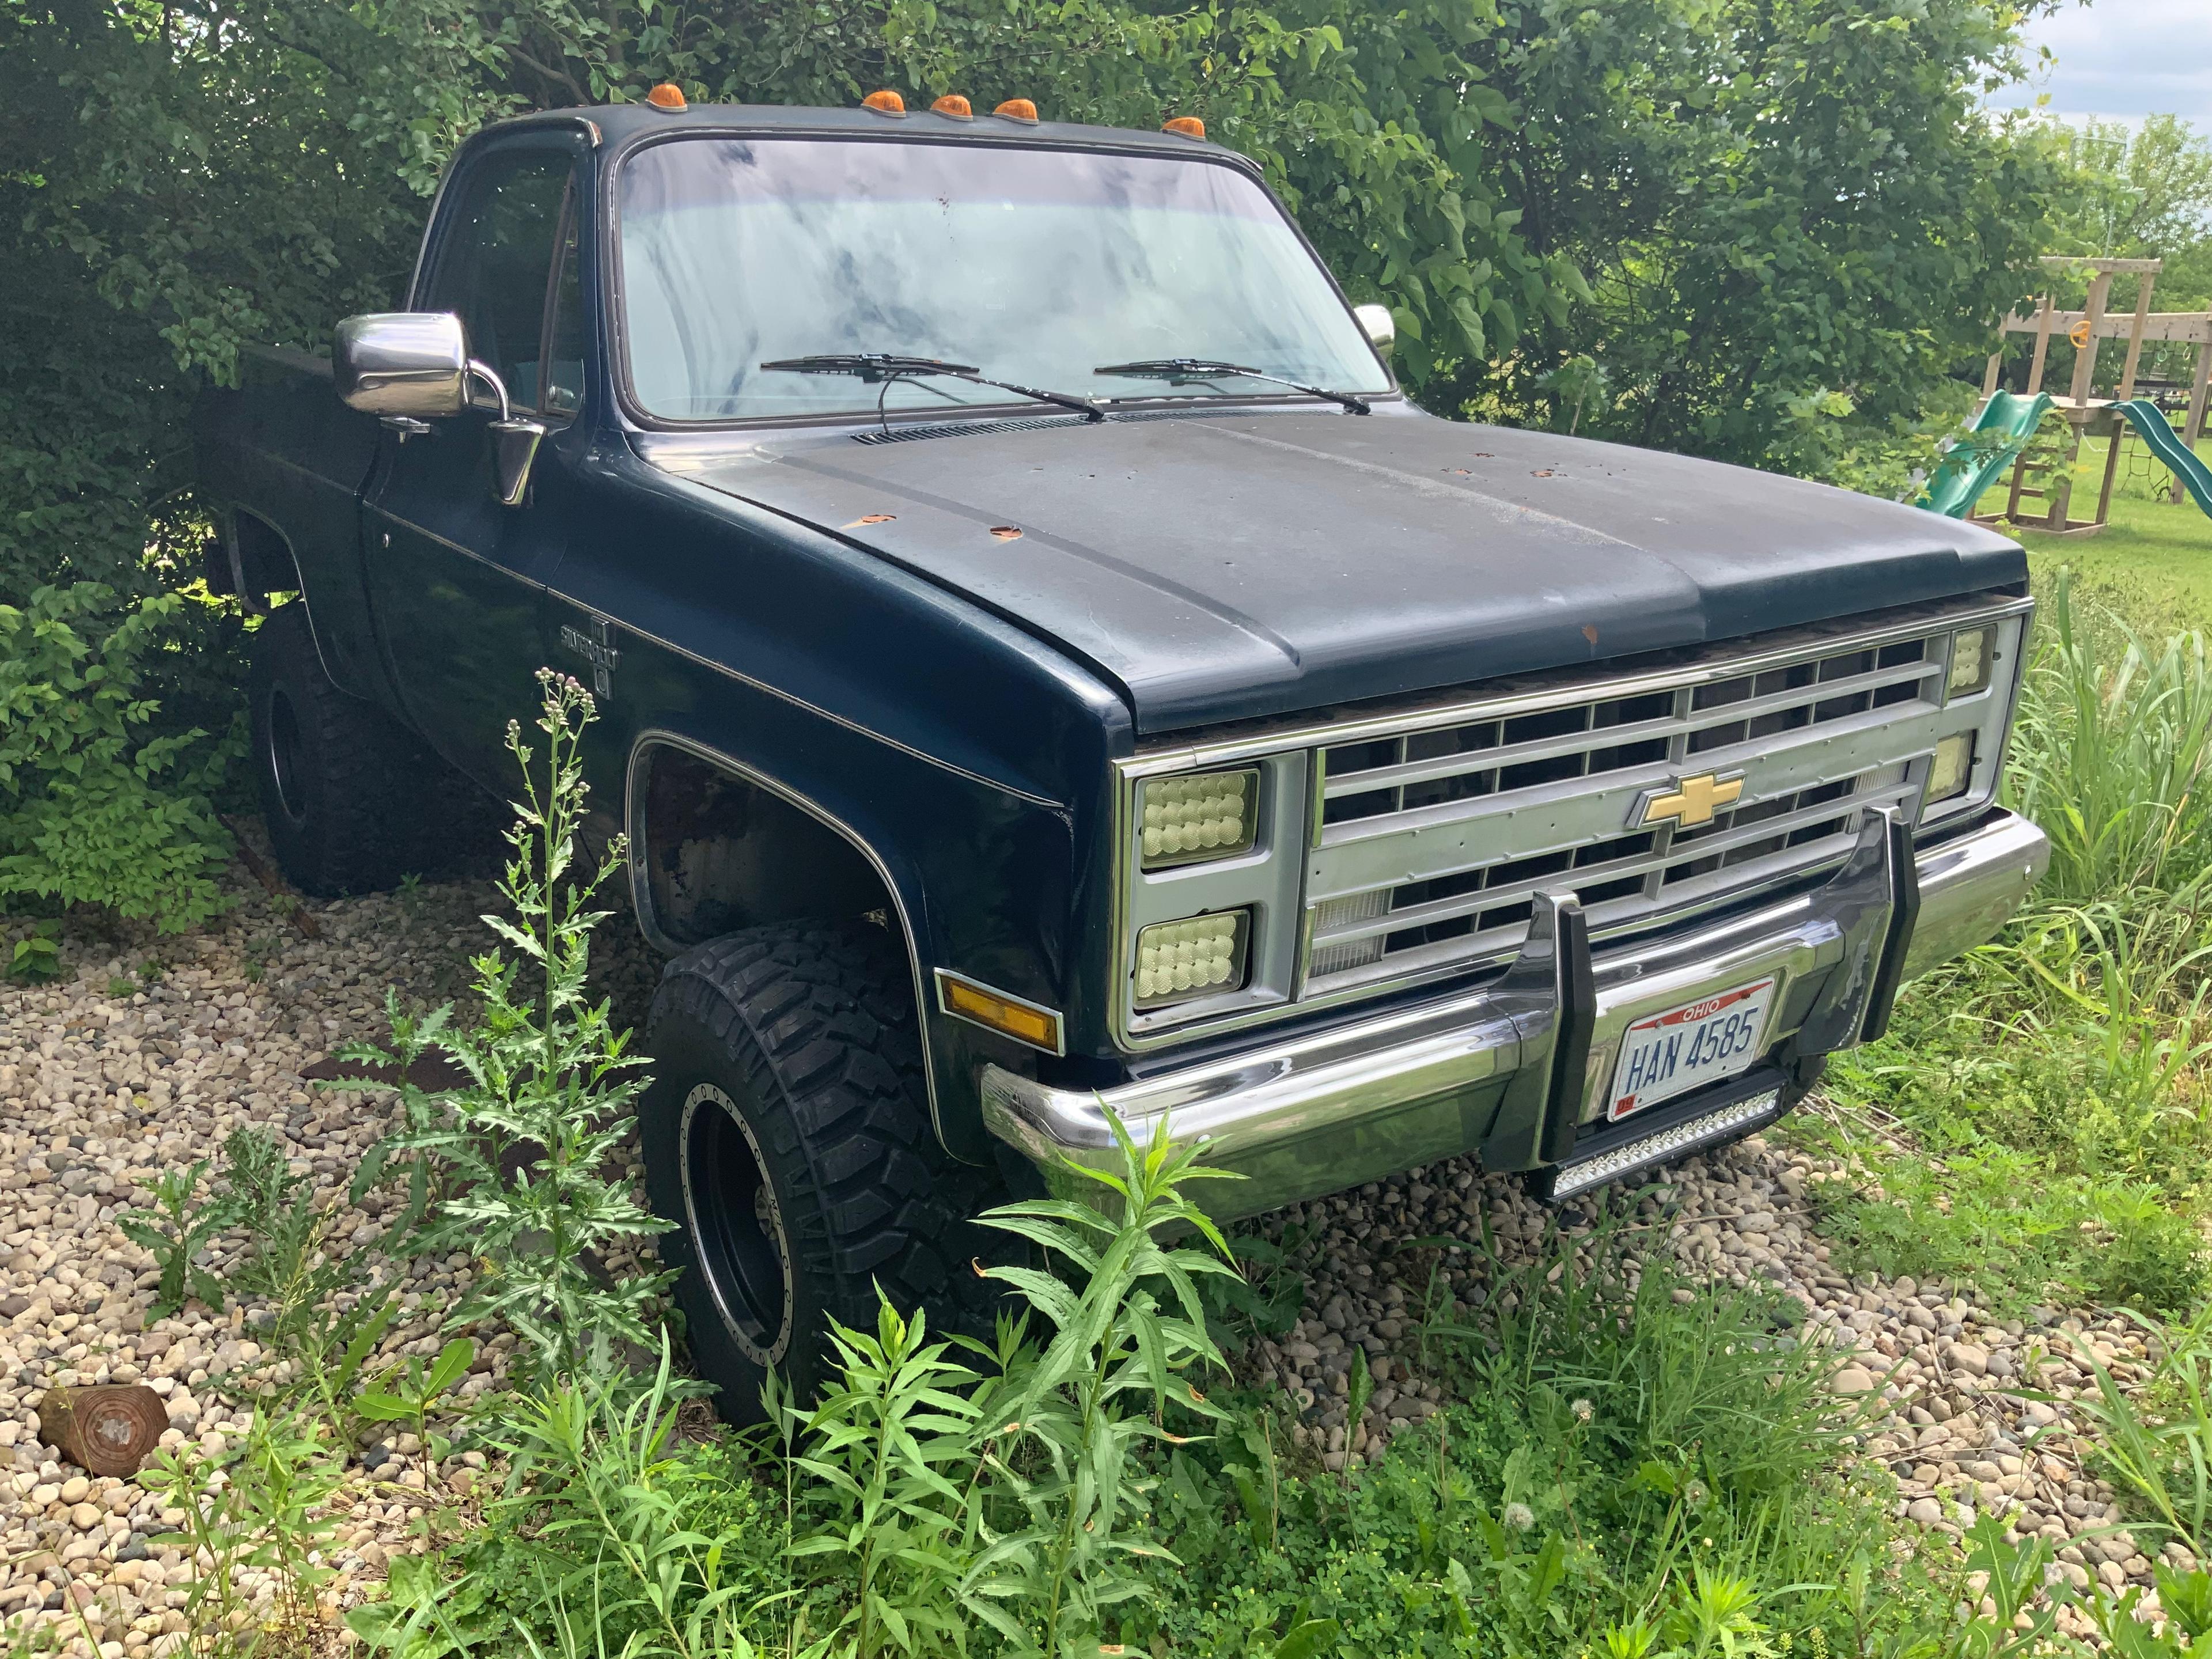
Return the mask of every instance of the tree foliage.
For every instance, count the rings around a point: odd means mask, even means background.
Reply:
[[[2035,135],[2065,170],[2053,215],[2053,252],[2122,258],[2201,255],[2212,241],[2212,141],[2172,114],[2153,114],[2136,126],[2092,118],[2077,124],[2051,118],[2041,124]]]
[[[2028,136],[2059,171],[2048,252],[2126,258],[2156,258],[2163,263],[2153,283],[2153,308],[2163,312],[2201,311],[2212,307],[2212,141],[2172,115],[2152,115],[2134,128],[2117,122],[2042,120]],[[2196,348],[2185,342],[2149,342],[2138,362],[2139,378],[2188,385],[2193,378]],[[2039,287],[2048,286],[2060,309],[2078,308],[2084,303],[2090,272],[2080,267],[2046,271]],[[2099,355],[2095,388],[2102,395],[2116,390],[2127,354],[2107,345]],[[2075,354],[2069,342],[2053,340],[2045,383],[2063,388],[2069,381]],[[2139,296],[2138,276],[2116,275],[2106,298],[2108,310],[2131,313]],[[2015,335],[2011,356],[2016,373],[2027,354],[2027,342]]]
[[[1987,0],[1527,0],[1477,54],[1492,82],[1513,88],[1519,106],[1503,127],[1496,173],[1534,254],[1584,271],[1593,296],[1560,321],[1542,318],[1512,354],[1464,362],[1454,386],[1476,411],[1578,428],[1589,434],[1886,487],[1952,422],[1960,398],[1945,379],[1988,349],[1997,321],[2033,283],[2053,173],[2047,160],[1981,108],[1983,94],[2017,73],[2016,8]],[[1604,374],[1609,397],[1564,396],[1556,373],[1585,355]]]
[[[1257,158],[1355,299],[1386,301],[1399,320],[1401,375],[1431,404],[1807,471],[1843,465],[1807,436],[1848,406],[1854,432],[1901,431],[2026,286],[2025,261],[2041,249],[2048,155],[2016,145],[1978,106],[1984,86],[2011,73],[2016,9],[2007,0],[3,0],[0,26],[0,210],[19,231],[20,259],[0,306],[0,362],[21,392],[0,412],[0,600],[79,576],[143,593],[183,579],[192,536],[186,412],[196,376],[228,380],[246,340],[319,346],[343,313],[398,300],[436,175],[460,138],[490,119],[534,107],[635,98],[669,78],[696,100],[847,104],[872,87],[1035,99],[1050,117],[1150,127],[1173,112],[1202,116],[1213,137]]]

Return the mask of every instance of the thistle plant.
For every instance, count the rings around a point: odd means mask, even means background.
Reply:
[[[579,757],[584,729],[597,717],[592,697],[574,679],[544,670],[538,729],[546,735],[543,765],[515,721],[506,739],[522,779],[501,889],[510,914],[482,918],[502,943],[471,960],[480,1014],[473,1028],[453,1021],[450,1006],[416,1018],[390,1000],[391,1046],[351,1045],[340,1054],[377,1068],[379,1078],[342,1080],[332,1086],[375,1089],[398,1077],[405,1126],[374,1150],[356,1187],[374,1181],[396,1153],[412,1154],[417,1206],[429,1209],[416,1243],[423,1250],[465,1249],[480,1260],[480,1275],[453,1316],[454,1323],[499,1317],[525,1339],[542,1381],[605,1369],[617,1341],[652,1346],[647,1314],[670,1274],[635,1274],[611,1283],[595,1272],[593,1258],[612,1244],[667,1230],[603,1169],[629,1134],[644,1061],[613,1024],[608,1002],[586,1000],[590,933],[609,914],[591,902],[626,857],[624,838],[615,837],[595,864],[586,862],[578,838],[588,791]],[[462,1087],[428,1091],[404,1080],[414,1061],[434,1045],[467,1074]]]

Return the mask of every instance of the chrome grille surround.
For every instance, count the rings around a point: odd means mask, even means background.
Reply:
[[[1131,1006],[1126,960],[1117,970],[1116,1026],[1124,1046],[1136,1050],[1481,969],[1507,958],[1523,939],[1530,898],[1541,889],[1577,892],[1597,937],[1620,937],[1809,880],[1842,860],[1868,805],[1896,804],[1917,824],[1929,758],[1938,738],[1962,728],[1977,731],[1977,757],[1969,791],[1928,813],[1929,826],[1993,799],[2033,602],[1984,594],[1669,654],[1650,666],[1551,675],[1500,684],[1450,701],[1156,749],[1120,763],[1116,952],[1125,959],[1137,925],[1243,902],[1258,905],[1250,979],[1233,997],[1139,1013]],[[1264,776],[1265,843],[1220,871],[1195,866],[1185,887],[1161,889],[1134,872],[1130,818],[1138,779],[1257,761]],[[1742,777],[1742,794],[1700,825],[1638,825],[1644,800],[1704,775]],[[1945,703],[1951,635],[1995,622],[2001,658],[1988,690]]]

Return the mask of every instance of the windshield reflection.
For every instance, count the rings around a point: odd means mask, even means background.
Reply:
[[[1267,193],[1234,168],[1191,159],[889,141],[698,138],[657,143],[625,164],[620,192],[623,286],[632,393],[646,411],[678,422],[874,412],[880,392],[893,411],[1008,403],[1007,392],[951,380],[904,380],[886,389],[839,378],[762,370],[763,362],[826,353],[890,352],[978,364],[990,377],[1105,398],[1221,397],[1224,386],[1093,374],[1100,362],[1188,355],[1236,361],[1292,380],[1376,394],[1389,388],[1379,362],[1325,275]]]

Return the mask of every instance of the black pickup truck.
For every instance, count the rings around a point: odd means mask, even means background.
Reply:
[[[1395,387],[1388,313],[1350,304],[1252,167],[1182,120],[1158,134],[1040,123],[1031,111],[690,107],[665,88],[650,102],[510,120],[462,147],[434,210],[405,312],[347,319],[329,357],[266,350],[204,409],[200,477],[226,519],[217,579],[257,611],[251,706],[269,829],[289,877],[312,894],[371,890],[418,862],[440,766],[505,788],[501,736],[549,663],[592,683],[594,833],[627,832],[635,918],[667,963],[647,1042],[657,1062],[641,1130],[698,1359],[741,1409],[765,1366],[814,1376],[824,1316],[872,1318],[874,1280],[908,1301],[967,1295],[977,1206],[1115,1157],[1109,1110],[1141,1138],[1160,1123],[1249,1179],[1208,1188],[1222,1213],[1252,1212],[1468,1152],[1560,1199],[1754,1131],[1792,1106],[1833,1053],[1881,1031],[1899,981],[1990,936],[2039,876],[2044,838],[1995,802],[2031,610],[2021,550],[1975,526],[1805,483],[1674,456],[1430,417]]]

